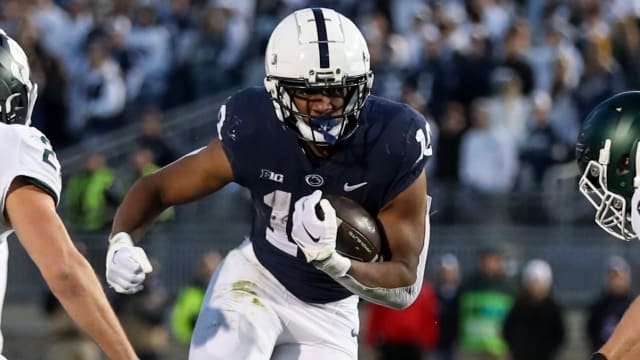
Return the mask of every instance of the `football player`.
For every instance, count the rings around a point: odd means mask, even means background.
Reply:
[[[631,91],[618,94],[600,103],[585,119],[580,132],[576,148],[577,161],[581,172],[579,183],[580,191],[596,209],[595,222],[608,233],[620,239],[626,240],[637,239],[640,232],[640,146],[640,91]],[[598,352],[592,355],[593,360],[611,360],[640,359],[640,299],[636,299],[627,311],[608,340]]]
[[[115,216],[107,259],[106,276],[112,287],[119,292],[138,292],[144,277],[145,253],[134,243],[162,210],[170,206],[195,200],[217,191],[227,183],[236,182],[250,190],[253,202],[253,221],[250,239],[229,253],[210,282],[191,340],[189,359],[357,359],[358,296],[375,303],[398,309],[409,306],[420,293],[427,254],[429,232],[427,188],[424,164],[431,151],[429,128],[423,116],[406,105],[369,95],[373,80],[367,45],[360,31],[349,19],[331,9],[307,8],[288,15],[273,29],[265,54],[266,75],[263,87],[247,88],[230,97],[220,109],[218,116],[218,137],[207,146],[138,181],[126,195]],[[351,260],[335,252],[337,221],[334,210],[322,194],[342,195],[353,199],[378,218],[385,231],[389,250],[385,262],[365,263]]]
[[[75,247],[56,211],[56,205],[59,201],[61,186],[60,165],[48,140],[40,131],[30,126],[31,114],[37,95],[37,85],[30,81],[30,70],[25,53],[17,43],[0,28],[0,154],[0,207],[2,214],[0,220],[0,312],[4,299],[7,278],[8,246],[8,236],[15,231],[20,242],[39,269],[45,281],[74,321],[96,341],[111,359],[137,359],[113,311],[91,266]],[[0,334],[0,354],[2,350],[2,338]]]

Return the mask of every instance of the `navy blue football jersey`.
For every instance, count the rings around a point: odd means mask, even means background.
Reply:
[[[314,303],[325,303],[339,300],[351,295],[349,291],[306,262],[304,256],[290,236],[292,213],[296,201],[318,189],[324,193],[345,196],[359,203],[374,216],[391,200],[415,181],[424,169],[426,158],[431,155],[430,134],[426,120],[409,106],[374,96],[369,97],[360,115],[358,128],[350,138],[338,143],[332,156],[319,164],[308,157],[296,133],[277,118],[270,96],[263,87],[253,87],[241,91],[230,97],[220,109],[218,127],[219,135],[233,171],[235,181],[250,190],[253,204],[253,223],[250,237],[258,260],[290,291],[301,300]]]

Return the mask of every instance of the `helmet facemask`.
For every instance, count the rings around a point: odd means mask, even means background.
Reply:
[[[607,139],[604,146],[600,151],[598,162],[594,160],[589,161],[579,181],[579,190],[587,199],[596,210],[595,221],[603,230],[617,238],[627,241],[637,237],[632,225],[631,217],[628,204],[624,196],[620,195],[608,190],[607,181],[607,167],[609,167],[611,140]],[[637,173],[633,183],[637,193],[640,184],[640,178]],[[639,154],[636,154],[636,161],[640,161]],[[636,171],[639,169],[636,163]]]
[[[10,90],[3,81],[0,81],[0,110],[0,122],[11,124],[19,124],[30,125],[31,117],[37,96],[37,85],[31,85],[30,89],[26,86],[19,92],[9,92]]]
[[[302,140],[307,141],[319,146],[325,146],[334,145],[339,141],[345,140],[353,134],[359,123],[358,119],[362,108],[370,92],[373,75],[370,73],[355,77],[343,77],[341,82],[332,82],[330,78],[312,84],[306,79],[299,80],[287,78],[265,77],[265,86],[270,93],[273,100],[278,118],[295,131]],[[294,97],[304,101],[310,102],[314,100],[295,95],[297,91],[312,94],[321,94],[330,98],[342,97],[342,107],[331,114],[316,116],[301,112],[295,104]]]

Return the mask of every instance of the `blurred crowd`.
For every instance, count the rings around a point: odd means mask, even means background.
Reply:
[[[0,0],[0,27],[20,43],[29,56],[34,79],[40,90],[32,122],[46,134],[57,149],[76,144],[87,137],[112,131],[135,122],[143,128],[143,137],[127,164],[108,164],[103,154],[88,152],[84,171],[67,176],[64,194],[65,217],[73,230],[100,231],[108,229],[115,207],[134,180],[170,162],[189,150],[162,136],[163,112],[234,87],[263,84],[263,55],[270,32],[280,19],[295,9],[310,6],[332,7],[354,20],[368,41],[375,78],[372,94],[406,102],[423,113],[432,126],[435,154],[427,165],[431,184],[440,184],[438,197],[445,198],[447,187],[468,189],[475,194],[508,194],[514,190],[542,190],[550,168],[573,160],[573,148],[581,122],[596,104],[615,93],[640,86],[640,0],[238,0]],[[471,359],[504,359],[510,354],[515,359],[553,359],[565,340],[564,312],[552,295],[552,267],[545,261],[533,259],[515,276],[505,269],[503,253],[490,249],[478,254],[478,269],[466,280],[454,255],[439,258],[438,278],[425,286],[421,298],[403,316],[390,310],[368,306],[364,339],[382,360],[387,352],[407,358],[437,353],[440,359],[452,359],[456,353],[464,353]],[[187,341],[203,286],[200,278],[175,298],[166,294],[158,279],[151,276],[145,290],[156,292],[151,302],[146,294],[116,301],[116,308],[134,330],[155,337],[140,350],[149,359],[159,359],[170,335],[167,325],[172,317],[174,338]],[[632,297],[629,267],[625,260],[616,256],[606,264],[604,291],[589,310],[585,333],[594,350],[607,338]],[[52,326],[64,339],[75,336],[53,302],[46,303]],[[483,221],[495,212],[487,198],[466,202],[482,204]],[[161,219],[169,221],[175,217],[171,208]],[[202,271],[210,273],[215,254]],[[402,331],[397,325],[412,326],[415,331]]]
[[[364,335],[364,358],[378,359],[453,360],[549,360],[567,358],[582,358],[574,351],[568,350],[570,328],[565,304],[560,303],[553,291],[553,269],[549,262],[537,257],[516,265],[501,248],[487,247],[477,252],[475,267],[464,270],[455,254],[448,253],[434,259],[435,276],[423,288],[418,300],[405,310],[399,311],[372,304],[365,304]],[[600,348],[609,337],[636,293],[632,288],[631,268],[623,257],[615,255],[608,258],[603,266],[600,290],[583,310],[585,321],[573,336],[582,339],[588,349],[579,349],[585,355]]]
[[[373,93],[409,103],[427,116],[435,133],[436,155],[430,162],[430,175],[441,183],[457,185],[482,193],[503,194],[515,190],[539,190],[549,167],[572,160],[574,144],[581,121],[597,103],[619,91],[640,87],[640,63],[634,55],[640,44],[640,2],[629,0],[405,0],[401,1],[307,0],[7,0],[0,2],[0,26],[21,43],[32,60],[33,75],[41,90],[33,122],[45,132],[57,148],[137,122],[145,111],[164,111],[217,92],[248,85],[261,85],[263,74],[263,53],[271,30],[280,19],[296,8],[318,5],[337,9],[358,23],[368,43],[375,77]]]

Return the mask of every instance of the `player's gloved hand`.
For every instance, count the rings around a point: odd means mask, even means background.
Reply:
[[[603,354],[599,352],[595,352],[597,353],[593,353],[590,359],[591,360],[607,360],[606,356]]]
[[[134,246],[133,242],[129,234],[124,232],[120,232],[111,237],[109,241],[110,245],[107,253],[106,262],[106,278],[109,285],[118,293],[132,294],[137,292],[144,288],[142,284],[147,274],[152,271],[152,266],[146,254],[142,248]]]
[[[337,231],[337,220],[334,208],[331,205],[328,200],[322,198],[322,193],[319,189],[309,195],[301,198],[295,203],[291,236],[305,256],[307,262],[316,261],[320,261],[328,258],[331,254],[335,252]],[[319,211],[316,211],[316,206],[319,206]]]

